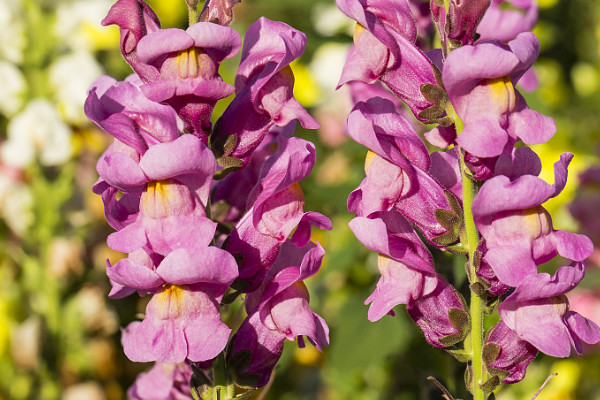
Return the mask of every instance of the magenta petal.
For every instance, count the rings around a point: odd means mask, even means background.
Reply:
[[[156,31],[142,38],[138,44],[137,53],[141,61],[147,63],[151,63],[158,57],[171,52],[187,49],[195,45],[193,38],[184,31],[180,29],[172,28],[167,28]]]
[[[502,211],[513,210],[521,210],[536,207],[542,204],[551,197],[555,190],[552,186],[537,177],[529,175],[525,175],[520,177],[513,182],[507,177],[503,176],[496,176],[485,182],[478,193],[473,203],[473,212],[476,219],[486,215],[493,215]]]
[[[157,268],[156,273],[162,277],[166,282],[177,285],[191,284],[203,282],[208,283],[220,284],[227,288],[238,275],[238,271],[237,264],[233,256],[224,250],[212,246],[198,250],[176,249],[169,253]]]
[[[185,32],[194,39],[194,45],[197,47],[210,50],[214,57],[220,61],[227,58],[230,58],[237,54],[241,46],[241,39],[239,35],[236,31],[229,27],[212,23],[202,22],[191,25]]]
[[[185,325],[185,334],[188,345],[188,353],[187,358],[192,361],[203,361],[212,359],[221,353],[225,347],[228,341],[231,329],[219,319],[217,313],[217,317],[212,316],[202,317],[197,317],[193,319]]]
[[[174,141],[167,143],[162,143],[151,147],[144,155],[140,161],[140,166],[150,180],[158,180],[170,178],[185,174],[197,174],[202,175],[205,179],[212,176],[215,166],[213,154],[200,139],[193,135],[183,135]]]
[[[570,311],[567,316],[566,321],[570,329],[576,338],[581,340],[588,344],[597,344],[600,340],[600,328],[597,324],[575,312]],[[573,344],[578,354],[581,354],[581,345],[577,346],[577,340]]]
[[[176,326],[175,322],[170,320],[156,321],[147,317],[144,321],[131,323],[123,332],[122,342],[124,352],[129,359],[136,362],[144,362],[157,361],[165,363],[168,362],[184,362],[188,351],[186,340],[183,330]]]
[[[97,166],[97,170],[100,176],[108,183],[113,186],[125,191],[129,191],[138,189],[144,185],[148,180],[141,168],[135,161],[125,154],[118,152],[114,152],[110,154],[104,154],[98,161]]]
[[[107,238],[107,244],[111,249],[125,253],[130,253],[146,245],[147,239],[144,230],[139,222],[135,222],[114,233],[110,234]]]
[[[498,120],[493,118],[487,118],[476,121],[469,121],[459,135],[456,141],[461,147],[470,153],[479,157],[494,157],[501,154],[508,140],[508,136],[505,129],[502,128]]]
[[[513,243],[509,246],[499,247],[493,247],[488,250],[485,255],[485,259],[491,267],[500,282],[510,286],[516,286],[527,276],[537,273],[537,267],[535,262],[532,257],[531,248],[531,243],[520,241],[517,243]]]
[[[516,105],[515,110],[508,115],[509,124],[508,131],[514,138],[519,138],[525,143],[530,145],[544,143],[552,138],[556,131],[556,126],[553,119],[533,110],[529,109],[525,103],[525,101],[519,93],[515,91],[516,101]]]
[[[138,289],[150,289],[158,287],[162,285],[164,281],[156,272],[147,266],[133,262],[128,259],[122,259],[113,266],[107,266],[107,275],[110,280],[127,287]]]
[[[564,257],[576,261],[583,261],[592,254],[594,247],[592,241],[587,236],[566,231],[554,231],[557,241],[556,245],[558,253]]]

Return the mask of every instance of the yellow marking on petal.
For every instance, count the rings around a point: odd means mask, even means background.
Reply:
[[[178,54],[176,58],[176,63],[177,67],[178,75],[180,78],[184,79],[188,77],[188,73],[189,55],[188,50],[183,50],[178,53]]]
[[[168,319],[175,319],[179,317],[183,314],[183,310],[185,306],[184,301],[184,288],[177,285],[164,285],[162,291],[155,295],[155,310],[158,318],[163,320]]]
[[[199,68],[199,55],[196,47],[191,47],[188,51],[188,76],[190,76],[194,77],[198,76]]]
[[[514,110],[515,104],[515,94],[514,87],[508,75],[503,77],[488,79],[488,85],[491,90],[493,98],[497,101],[497,103],[500,107],[499,111],[502,113],[510,112]]]
[[[528,229],[531,234],[531,238],[538,238],[542,236],[546,235],[550,233],[552,229],[552,225],[550,217],[546,210],[541,206],[536,207],[528,209],[522,211],[522,215],[524,220],[524,224]]]
[[[188,187],[170,179],[147,182],[146,190],[142,195],[140,202],[140,210],[146,216],[152,218],[161,218],[173,215],[180,215],[192,212],[195,204]]]
[[[357,23],[355,27],[354,33],[353,36],[353,41],[356,43],[359,37],[365,30],[365,28],[359,23]]]
[[[370,149],[367,153],[365,160],[365,173],[369,174],[368,173],[368,169],[369,170],[373,161],[377,155],[373,152]]]

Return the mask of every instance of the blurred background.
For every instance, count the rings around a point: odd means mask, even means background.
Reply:
[[[111,230],[103,218],[101,199],[90,191],[96,179],[95,162],[113,138],[99,131],[82,113],[88,86],[102,73],[123,80],[131,71],[119,54],[119,28],[99,25],[112,4],[112,0],[0,0],[0,236],[0,400],[43,399],[122,400],[137,374],[150,366],[129,362],[121,351],[119,329],[144,311],[144,304],[135,296],[119,300],[108,299],[110,285],[105,275],[105,259],[119,259],[104,243]],[[355,24],[337,10],[333,0],[243,0],[234,10],[234,28],[241,33],[260,16],[283,21],[307,34],[309,39],[305,55],[291,66],[296,76],[295,95],[321,124],[319,132],[298,130],[297,134],[317,144],[317,164],[309,178],[301,183],[306,196],[306,209],[322,212],[333,220],[334,230],[314,233],[327,251],[321,271],[308,281],[312,308],[326,319],[331,329],[331,345],[321,354],[310,346],[300,349],[290,341],[276,370],[274,382],[264,399],[298,400],[303,399],[351,400],[374,399],[420,400],[441,398],[441,392],[425,379],[434,375],[459,397],[468,397],[463,388],[463,366],[443,351],[428,347],[420,331],[399,306],[395,317],[388,316],[375,323],[368,322],[365,301],[379,277],[375,257],[354,238],[347,225],[351,217],[346,208],[346,198],[364,177],[365,148],[351,141],[344,132],[345,119],[352,106],[346,89],[335,90]],[[555,118],[559,131],[550,142],[534,147],[544,161],[543,179],[553,181],[552,165],[564,151],[575,153],[566,190],[546,205],[553,216],[555,229],[579,230],[589,235],[600,249],[600,4],[595,0],[542,0],[536,32],[541,42],[541,55],[535,66],[540,84],[537,91],[524,94],[530,107]],[[539,355],[529,368],[524,381],[498,391],[497,399],[529,400],[549,374],[557,372],[538,400],[600,399],[600,346],[591,346],[579,357],[560,359]],[[590,258],[587,278],[570,294],[571,308],[600,324],[600,251]],[[150,0],[164,27],[187,27],[187,10],[184,0]],[[437,266],[465,288],[464,259],[438,255]],[[239,58],[225,62],[220,69],[225,80],[232,83]],[[214,110],[218,117],[229,99],[224,100]]]

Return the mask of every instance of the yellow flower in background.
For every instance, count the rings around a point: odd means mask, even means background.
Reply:
[[[576,190],[579,185],[578,175],[588,168],[592,162],[592,157],[576,152],[566,143],[562,143],[562,139],[565,135],[559,132],[548,143],[530,146],[540,157],[542,164],[542,171],[539,177],[549,183],[554,183],[554,163],[559,160],[561,154],[565,152],[570,152],[575,155],[568,169],[568,179],[564,190],[556,197],[550,199],[543,205],[553,217],[553,224],[555,229],[573,231],[577,230],[577,224],[568,211],[566,206],[574,199]]]
[[[147,2],[160,19],[162,28],[177,27],[187,24],[188,20],[186,1],[176,1],[154,0],[148,0]]]
[[[295,80],[294,87],[294,97],[305,107],[311,107],[316,105],[320,102],[322,95],[321,90],[313,78],[308,68],[302,63],[296,60],[290,64],[293,71]]]
[[[11,324],[11,321],[8,316],[9,314],[9,309],[8,304],[5,299],[0,297],[0,359],[2,359],[8,347],[9,341],[9,336]]]
[[[574,393],[579,383],[581,375],[581,366],[574,360],[567,360],[556,361],[550,368],[550,373],[557,373],[557,375],[553,377],[542,391],[540,396],[540,400],[576,400]]]

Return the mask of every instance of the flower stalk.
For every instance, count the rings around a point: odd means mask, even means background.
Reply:
[[[469,256],[468,266],[469,270],[470,288],[470,319],[471,323],[470,338],[466,343],[470,348],[466,349],[471,356],[472,378],[472,385],[470,389],[473,395],[473,400],[485,400],[485,394],[480,385],[484,382],[484,374],[482,357],[483,341],[483,299],[474,290],[474,285],[478,280],[474,261],[475,257],[475,252],[479,243],[479,238],[477,228],[474,221],[472,210],[472,205],[475,194],[475,186],[467,171],[467,167],[464,160],[464,154],[461,150],[460,157],[463,193],[464,225],[464,237]]]

